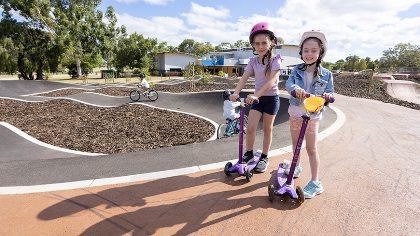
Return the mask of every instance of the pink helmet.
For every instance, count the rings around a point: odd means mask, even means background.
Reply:
[[[275,44],[277,44],[277,39],[276,34],[274,29],[269,23],[265,22],[260,22],[253,26],[250,32],[249,41],[252,44],[255,34],[260,33],[266,33],[271,37],[269,38],[274,39]]]

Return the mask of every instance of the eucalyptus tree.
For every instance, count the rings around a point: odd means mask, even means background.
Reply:
[[[181,52],[190,54],[194,54],[194,45],[196,42],[192,39],[184,39],[182,43],[179,44],[178,48],[179,52]]]
[[[101,0],[39,0],[35,1],[19,0],[0,0],[0,4],[7,13],[13,12],[17,13],[31,30],[37,30],[38,33],[49,35],[50,45],[54,46],[50,51],[58,53],[59,57],[63,56],[63,60],[72,62],[73,60],[76,65],[76,76],[81,76],[81,62],[93,64],[103,62],[96,60],[98,54],[102,54],[104,60],[108,62],[112,61],[118,35],[125,32],[124,25],[120,28],[116,27],[117,20],[112,7],[108,7],[105,16],[108,24],[103,21],[104,14],[95,8],[100,4]],[[58,63],[46,63],[52,66]],[[54,70],[54,68],[49,69]]]
[[[101,12],[97,12],[97,21],[100,23],[96,29],[95,35],[98,35],[99,48],[104,61],[107,63],[107,68],[111,70],[112,64],[113,59],[114,61],[115,54],[117,50],[117,41],[120,36],[124,37],[127,36],[126,29],[124,25],[120,27],[116,27],[117,19],[113,7],[109,6],[105,14],[105,17],[108,22],[108,24],[101,20],[103,17]]]
[[[56,53],[57,49],[53,41],[53,37],[50,32],[48,25],[51,21],[40,16],[45,12],[46,6],[45,1],[23,1],[11,0],[9,1],[1,1],[0,4],[3,8],[2,16],[0,24],[0,39],[3,42],[8,42],[8,48],[3,47],[2,57],[8,54],[9,65],[9,69],[17,68],[23,79],[30,80],[34,80],[33,72],[36,71],[36,79],[42,79],[43,70],[51,65],[56,64],[57,58]],[[13,17],[12,10],[18,14],[23,20],[18,21]],[[36,17],[36,20],[32,20],[32,17]]]
[[[82,76],[82,71],[81,64],[85,57],[94,53],[99,53],[98,44],[98,28],[102,19],[102,13],[95,10],[102,0],[51,0],[51,9],[53,13],[53,17],[56,24],[54,30],[66,43],[68,51],[75,61],[76,65],[76,76]]]
[[[395,44],[394,48],[390,48],[387,50],[383,51],[383,56],[380,61],[380,68],[386,68],[395,69],[398,67],[409,67],[420,68],[420,45],[415,45],[408,43],[400,43],[396,45]]]
[[[153,38],[146,38],[141,34],[134,33],[126,37],[120,37],[117,44],[117,50],[115,56],[114,63],[117,69],[123,71],[127,67],[132,70],[132,69],[137,68],[144,70],[153,70],[155,65],[154,66],[155,56],[159,49],[157,39]]]

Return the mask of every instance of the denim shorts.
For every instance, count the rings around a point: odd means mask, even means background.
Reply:
[[[259,99],[259,103],[257,104],[252,104],[251,107],[252,110],[256,110],[262,113],[266,113],[270,115],[276,115],[279,110],[280,106],[280,100],[279,95],[275,95],[277,96],[261,96]]]

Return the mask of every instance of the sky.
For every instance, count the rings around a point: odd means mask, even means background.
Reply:
[[[185,39],[192,39],[199,42],[209,42],[216,46],[223,42],[234,43],[239,40],[248,40],[249,32],[253,25],[259,22],[266,21],[274,26],[277,36],[283,38],[285,44],[298,44],[302,33],[309,30],[323,30],[328,36],[329,46],[325,61],[334,62],[352,55],[356,55],[362,58],[378,59],[383,55],[383,51],[392,48],[399,43],[408,43],[420,45],[420,0],[301,0],[257,0],[253,1],[245,0],[194,0],[190,1],[184,0],[103,0],[98,9],[104,11],[109,6],[113,7],[117,16],[119,25],[125,25],[129,34],[136,32],[150,38],[157,38],[159,43],[165,41],[168,45],[177,46]]]
[[[105,12],[107,7],[112,6],[117,16],[119,26],[124,25],[130,35],[135,32],[149,38],[156,38],[159,43],[164,42],[172,46],[177,46],[185,39],[192,39],[201,43],[209,42],[215,46],[219,45],[223,42],[235,43],[239,40],[247,41],[252,26],[260,22],[269,22],[276,30],[276,34],[284,40],[284,44],[297,45],[303,32],[310,30],[322,30],[328,35],[328,51],[324,61],[335,62],[354,54],[362,58],[370,57],[372,60],[379,59],[385,51],[400,43],[409,43],[420,46],[420,0],[256,0],[252,1],[246,0],[142,0],[103,0],[97,9]]]

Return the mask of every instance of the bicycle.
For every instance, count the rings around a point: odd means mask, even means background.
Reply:
[[[229,137],[235,134],[239,134],[240,130],[239,128],[240,126],[240,119],[239,121],[240,113],[241,112],[239,109],[238,114],[238,118],[232,119],[234,120],[228,119],[226,119],[226,123],[223,123],[219,125],[217,132],[217,138],[220,139],[224,137]],[[244,114],[244,127],[246,127],[248,123],[248,116]],[[246,129],[245,128],[244,133],[246,133]]]
[[[142,94],[144,96],[142,97],[147,97],[148,99],[152,101],[156,101],[158,98],[158,93],[157,91],[152,89],[148,91],[146,89],[146,91],[142,93],[142,91],[140,85],[137,85],[137,89],[130,92],[130,99],[135,102],[135,101],[139,101],[141,97]]]

